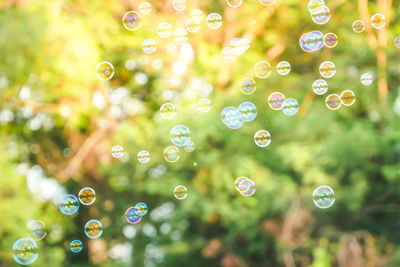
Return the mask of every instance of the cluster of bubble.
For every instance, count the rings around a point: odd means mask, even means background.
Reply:
[[[370,21],[371,25],[373,28],[378,30],[383,29],[386,25],[386,18],[383,14],[379,13],[377,13],[372,16],[371,17]],[[353,31],[357,33],[361,33],[365,31],[366,25],[364,21],[359,19],[355,21],[354,21],[352,25]]]
[[[243,102],[236,108],[231,106],[225,107],[221,113],[221,117],[222,121],[225,125],[231,129],[237,129],[241,128],[245,121],[246,122],[250,122],[254,120],[256,118],[257,114],[257,110],[255,105],[251,102]]]
[[[356,98],[355,93],[351,90],[343,90],[340,95],[335,94],[331,94],[326,97],[325,102],[326,106],[331,110],[335,110],[339,109],[342,105],[346,106],[350,106],[354,104],[356,100]]]
[[[246,177],[242,176],[240,177],[238,177],[234,182],[235,188],[241,195],[246,197],[254,195],[256,189],[254,181]]]
[[[316,30],[309,32],[305,33],[300,37],[299,42],[300,47],[303,51],[308,52],[313,52],[321,50],[323,47],[332,48],[336,47],[338,43],[338,38],[336,34],[331,32],[325,34],[325,35],[321,32],[317,30]]]
[[[117,159],[121,159],[126,155],[123,147],[119,145],[117,145],[112,147],[111,152],[112,157],[116,158]],[[151,158],[151,154],[146,150],[142,150],[138,152],[137,156],[138,162],[144,164],[149,162]]]
[[[331,18],[331,14],[330,9],[326,6],[324,1],[322,0],[310,0],[308,4],[308,10],[310,14],[313,21],[317,24],[323,24],[327,23],[330,19]]]
[[[285,98],[284,94],[280,92],[274,92],[269,95],[267,102],[269,106],[272,110],[282,110],[283,114],[287,116],[291,116],[296,115],[299,110],[299,104],[297,100],[293,98]]]
[[[243,2],[243,0],[226,0],[227,5],[230,7],[234,8],[238,8]],[[259,0],[259,3],[264,6],[270,6],[274,4],[275,4],[276,0]]]
[[[143,202],[139,202],[134,206],[128,208],[125,213],[125,219],[128,223],[132,224],[136,224],[140,222],[141,221],[143,216],[145,216],[148,212],[148,208],[147,204]]]

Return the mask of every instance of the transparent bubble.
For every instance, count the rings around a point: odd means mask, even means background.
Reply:
[[[243,188],[239,188],[239,184],[243,181],[249,178],[242,176],[240,177],[239,177],[235,180],[234,185],[235,185],[235,189],[240,192],[242,189]]]
[[[63,196],[59,204],[59,208],[62,213],[66,215],[72,215],[76,213],[78,211],[79,207],[79,202],[78,198],[74,195],[70,194],[66,194],[68,195]]]
[[[186,199],[188,195],[188,191],[186,187],[182,185],[179,185],[174,188],[174,194],[175,198],[181,200]]]
[[[276,0],[259,0],[259,3],[262,5],[266,6],[270,6],[274,4],[275,4]]]
[[[326,93],[328,89],[328,84],[325,80],[321,79],[319,79],[313,82],[312,89],[314,93],[318,95],[322,95]]]
[[[272,71],[271,65],[266,61],[260,61],[256,63],[254,69],[255,75],[259,78],[264,79],[270,76],[270,75]],[[250,79],[249,77],[248,79]]]
[[[185,26],[186,30],[189,32],[194,33],[199,31],[200,29],[200,20],[195,17],[191,17],[186,21]]]
[[[204,17],[204,14],[202,10],[198,9],[194,9],[191,13],[191,17],[193,17],[199,20],[200,22],[203,21]]]
[[[85,224],[84,229],[84,231],[87,237],[88,237],[92,239],[98,238],[102,235],[103,231],[103,227],[101,222],[97,220],[90,220]]]
[[[256,190],[254,181],[248,178],[245,177],[243,177],[247,179],[242,179],[239,183],[237,187],[240,194],[247,197],[250,196],[252,196],[255,192]]]
[[[247,77],[245,78],[243,78],[240,83],[240,89],[243,94],[251,94],[255,92],[256,88],[256,84],[254,80],[254,79]]]
[[[278,63],[276,68],[278,73],[279,74],[283,76],[289,74],[291,70],[291,66],[289,62],[285,61],[282,61]]]
[[[346,106],[350,106],[354,104],[356,100],[356,98],[354,92],[350,90],[344,90],[340,95],[340,99],[342,104]]]
[[[78,240],[73,240],[72,242],[71,240],[70,246],[70,250],[74,253],[78,253],[82,251],[83,249],[83,245],[82,241]]]
[[[327,33],[326,35],[325,33],[324,39],[324,43],[325,47],[332,48],[336,46],[337,46],[338,42],[338,38],[336,34],[334,33]]]
[[[313,31],[304,34],[300,37],[299,42],[300,47],[303,51],[308,52],[312,52],[317,51],[323,48],[324,44],[323,40],[324,36],[321,31]]]
[[[265,130],[258,130],[254,135],[254,141],[257,146],[262,147],[267,147],[271,142],[271,136],[269,132]]]
[[[364,21],[360,20],[356,20],[352,25],[352,27],[354,31],[354,32],[359,33],[364,32],[365,28],[365,25]]]
[[[397,36],[394,41],[396,48],[400,48],[400,36]]]
[[[173,127],[170,132],[170,139],[173,144],[177,146],[184,146],[184,145],[187,141],[191,140],[190,133],[190,131],[188,127],[183,125],[177,125]]]
[[[171,103],[164,103],[160,108],[160,113],[162,118],[165,119],[171,119],[175,117],[176,113],[176,107]]]
[[[271,109],[276,110],[280,110],[282,109],[285,98],[285,97],[282,93],[278,92],[275,92],[269,95],[267,102]]]
[[[384,15],[379,13],[375,14],[371,17],[371,24],[373,28],[377,29],[381,29],[385,27],[386,23],[386,19]]]
[[[319,208],[324,209],[331,207],[334,204],[335,200],[335,195],[333,190],[330,186],[324,185],[323,185],[316,188],[313,193],[313,201],[315,205]]]
[[[15,261],[19,264],[23,265],[27,265],[31,264],[36,261],[39,256],[38,249],[36,241],[30,238],[24,238],[17,240],[13,245],[13,257]]]
[[[242,4],[243,0],[226,0],[226,2],[228,6],[233,8],[237,8]]]
[[[175,162],[179,160],[181,156],[181,153],[178,147],[172,146],[168,146],[164,151],[164,157],[166,161],[171,162]]]
[[[112,156],[115,158],[119,159],[123,157],[125,153],[124,150],[125,149],[121,146],[117,145],[117,146],[112,147],[111,152]]]
[[[114,68],[112,64],[108,62],[105,61],[100,63],[96,66],[95,72],[98,79],[103,80],[109,80],[113,77],[114,73]]]
[[[152,9],[152,7],[150,3],[148,2],[144,2],[139,5],[139,10],[141,14],[145,15],[150,14],[150,13]]]
[[[207,98],[203,98],[199,100],[197,104],[197,109],[201,112],[209,112],[211,109],[211,101]]]
[[[151,157],[149,152],[145,150],[141,151],[140,151],[137,156],[139,162],[143,164],[148,163],[150,161]]]
[[[188,40],[188,32],[183,28],[177,28],[173,33],[173,41],[177,44],[181,45],[186,43]]]
[[[147,54],[151,54],[155,52],[157,48],[157,44],[155,40],[153,39],[145,39],[142,43],[142,47],[143,51]]]
[[[47,229],[45,224],[43,221],[39,220],[29,220],[27,224],[27,229],[29,233],[32,238],[38,241],[44,239],[47,233]]]
[[[193,141],[191,140],[187,141],[184,145],[184,149],[186,152],[190,152],[194,151],[195,147],[195,145]]]
[[[223,22],[221,15],[217,13],[212,13],[208,15],[206,19],[206,23],[209,28],[214,30],[220,28]]]
[[[310,13],[317,8],[322,7],[320,6],[325,6],[325,5],[324,1],[320,0],[310,0],[308,4],[308,9]]]
[[[257,114],[257,110],[255,105],[251,102],[243,102],[238,106],[238,110],[240,114],[242,120],[246,122],[250,122],[254,120],[256,118]]]
[[[325,78],[330,78],[334,76],[336,72],[336,67],[334,63],[330,61],[326,61],[322,63],[321,64],[319,68],[320,74]]]
[[[124,27],[129,30],[132,31],[136,30],[140,28],[142,24],[142,19],[140,13],[139,13],[135,11],[129,11],[125,13],[122,18],[122,22]]]
[[[372,83],[374,79],[373,75],[370,73],[363,73],[360,78],[362,84],[367,86],[372,84]]]
[[[173,0],[172,5],[173,3],[173,8],[177,11],[183,11],[186,7],[186,0]]]
[[[233,38],[229,43],[229,47],[234,55],[238,56],[242,54],[250,48],[250,40],[245,38]]]
[[[326,23],[330,20],[331,14],[330,10],[327,6],[323,5],[315,8],[310,12],[311,14],[312,20],[317,24],[324,24]]]
[[[125,219],[128,223],[132,224],[136,224],[141,221],[142,217],[143,216],[140,216],[136,215],[136,211],[135,207],[130,207],[126,210],[125,215]]]
[[[297,113],[299,109],[299,105],[297,100],[293,98],[288,98],[284,100],[282,110],[283,113],[288,116],[292,116],[296,114],[298,114]]]
[[[339,95],[335,94],[331,94],[329,95],[328,95],[325,101],[326,106],[331,110],[335,110],[339,109],[341,105],[341,101]]]
[[[173,33],[172,26],[170,23],[166,22],[163,22],[158,25],[156,30],[159,37],[164,39],[169,38],[172,34]]]
[[[148,207],[146,203],[142,202],[135,204],[135,214],[139,216],[145,216],[148,212]]]
[[[79,201],[84,205],[90,205],[94,203],[96,199],[96,195],[95,190],[89,187],[84,187],[86,188],[82,188],[78,194]]]
[[[221,118],[224,124],[230,128],[233,129],[239,129],[243,124],[243,120],[242,120],[240,112],[237,109],[233,107],[226,107],[221,113]]]

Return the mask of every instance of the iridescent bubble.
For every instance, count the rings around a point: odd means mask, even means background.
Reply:
[[[234,55],[238,56],[242,54],[250,48],[250,40],[249,40],[245,38],[233,38],[229,43],[229,48],[232,49]]]
[[[289,74],[291,70],[291,66],[289,62],[285,61],[282,61],[278,63],[276,68],[278,73],[279,74],[283,76]]]
[[[203,21],[204,17],[204,14],[202,10],[200,9],[194,9],[191,13],[191,17],[193,17],[199,20],[200,22]]]
[[[326,93],[328,89],[328,84],[325,80],[321,79],[319,79],[313,82],[312,89],[314,93],[318,95],[322,95]]]
[[[372,27],[379,30],[380,29],[384,28],[386,24],[386,19],[384,15],[379,13],[375,14],[371,17],[371,23]]]
[[[139,10],[141,14],[146,15],[150,13],[152,8],[151,4],[148,2],[144,2],[139,5]]]
[[[74,253],[78,253],[82,251],[83,249],[83,245],[82,241],[78,240],[73,240],[72,242],[71,240],[70,246],[70,250]]]
[[[44,239],[47,233],[47,229],[46,226],[44,222],[40,220],[29,220],[27,224],[27,229],[32,238],[38,241]]]
[[[179,185],[174,188],[174,194],[175,198],[181,200],[186,199],[188,195],[188,191],[186,187],[182,185]]]
[[[239,184],[243,181],[249,179],[246,177],[242,176],[240,177],[239,177],[235,180],[234,185],[235,185],[235,189],[240,192],[241,190],[242,192],[242,188],[239,188]]]
[[[178,147],[172,146],[168,146],[164,151],[164,156],[165,160],[172,163],[178,161],[180,159],[181,155],[181,153]]]
[[[324,36],[321,31],[313,31],[304,34],[300,37],[299,42],[300,47],[303,51],[308,52],[312,52],[317,51],[323,48],[324,44],[323,40]]]
[[[285,97],[282,93],[278,92],[275,92],[269,95],[267,102],[271,109],[276,110],[281,110],[283,106],[283,103],[285,99]]]
[[[125,13],[122,18],[122,22],[124,27],[129,30],[132,31],[136,30],[140,28],[142,24],[142,19],[140,13],[139,13],[135,11],[129,11]]]
[[[320,6],[325,6],[325,5],[324,1],[320,0],[310,0],[308,4],[308,9],[310,13],[317,8],[322,7]]]
[[[325,101],[326,106],[331,110],[335,110],[339,109],[341,105],[341,101],[339,95],[335,94],[331,94],[329,95],[328,95]]]
[[[200,20],[194,17],[191,17],[186,21],[185,26],[186,30],[191,33],[194,33],[199,31],[200,29]]]
[[[325,78],[330,78],[334,76],[336,72],[336,67],[334,63],[330,61],[326,61],[322,63],[321,64],[319,68],[320,74]]]
[[[100,63],[96,66],[95,72],[98,79],[103,80],[109,80],[113,77],[114,73],[114,68],[112,64],[108,62],[105,61]]]
[[[257,114],[257,110],[255,105],[251,102],[243,102],[238,106],[238,110],[240,114],[242,120],[246,122],[250,122],[254,120],[256,118]]]
[[[292,116],[296,114],[298,114],[297,113],[299,109],[299,105],[297,100],[293,98],[288,98],[284,100],[282,110],[283,113],[288,116]]]
[[[316,188],[313,193],[313,201],[315,205],[319,208],[324,209],[331,207],[334,204],[335,200],[335,195],[333,190],[330,186],[324,185],[323,185]]]
[[[238,186],[239,190],[238,190],[241,195],[248,197],[248,196],[252,196],[255,192],[256,190],[254,181],[248,178],[241,181],[240,182]]]
[[[139,216],[145,216],[148,212],[148,207],[146,203],[142,202],[135,204],[135,214]]]
[[[173,33],[173,41],[177,44],[181,45],[186,43],[188,40],[188,32],[183,28],[177,28]]]
[[[186,0],[173,0],[172,5],[173,3],[173,8],[177,11],[183,11],[186,7]]]
[[[143,51],[147,54],[151,54],[155,52],[157,48],[157,44],[155,40],[153,39],[145,39],[142,43],[142,47]]]
[[[400,48],[400,36],[397,36],[394,41],[396,48]]]
[[[125,149],[121,146],[117,145],[117,146],[112,147],[111,152],[112,156],[115,158],[119,159],[123,157],[125,153],[124,150]]]
[[[326,35],[325,33],[324,39],[324,43],[326,47],[331,48],[335,47],[338,43],[338,38],[336,34],[334,33],[327,33]]]
[[[24,238],[17,240],[13,245],[13,257],[15,261],[19,264],[23,265],[27,265],[31,264],[36,261],[39,256],[38,249],[36,241],[30,238]]]
[[[151,157],[149,152],[145,150],[143,150],[139,152],[137,156],[139,162],[143,164],[148,163],[150,161]]]
[[[209,112],[211,109],[211,101],[207,98],[203,98],[199,100],[197,104],[197,109],[201,112]]]
[[[164,103],[160,108],[160,113],[162,118],[165,119],[171,119],[175,117],[176,113],[176,107],[171,103]]]
[[[84,231],[87,237],[88,237],[92,239],[98,238],[102,235],[103,231],[103,227],[101,222],[97,220],[90,220],[85,224],[84,229]]]
[[[89,187],[84,187],[86,188],[83,188],[79,191],[78,196],[80,203],[82,203],[84,205],[90,205],[94,203],[96,199],[96,194],[94,189]]]
[[[143,216],[139,216],[136,214],[136,210],[135,207],[131,207],[127,209],[125,213],[125,218],[128,223],[132,224],[136,224],[141,221],[142,217]]]
[[[243,0],[226,0],[226,2],[228,6],[233,8],[237,8],[242,4]]]
[[[311,16],[313,21],[317,24],[323,24],[327,23],[330,19],[331,15],[330,10],[327,6],[323,5],[315,8],[311,11]]]
[[[169,38],[172,34],[173,33],[172,26],[170,23],[166,22],[163,22],[158,25],[156,30],[159,37],[164,39]]]
[[[170,132],[170,139],[173,144],[177,146],[184,146],[184,145],[187,141],[191,140],[190,133],[190,131],[188,127],[183,125],[177,125],[173,127]]]
[[[340,95],[340,99],[342,104],[346,106],[350,106],[354,104],[356,100],[356,98],[354,92],[350,90],[344,90]]]
[[[266,61],[260,61],[256,63],[254,69],[255,75],[259,78],[264,79],[270,76],[272,69],[270,63]],[[248,79],[250,79],[249,77]]]
[[[209,28],[215,30],[221,27],[221,26],[223,22],[221,15],[217,13],[212,13],[208,15],[206,19],[206,23]]]
[[[364,21],[360,20],[356,20],[352,25],[352,27],[354,31],[354,32],[359,33],[364,32],[365,28],[365,25]]]
[[[190,152],[194,151],[195,147],[195,145],[193,141],[191,140],[187,141],[184,145],[184,149],[186,152]]]
[[[242,120],[240,112],[237,109],[233,107],[226,107],[221,113],[221,118],[224,124],[230,128],[233,129],[239,129],[243,124],[243,120]]]
[[[256,84],[254,80],[254,79],[247,77],[245,78],[243,78],[240,83],[240,89],[243,94],[249,94],[247,95],[254,93],[256,89]]]
[[[262,147],[267,147],[271,142],[271,136],[269,132],[265,130],[258,130],[254,135],[254,141],[257,146]]]
[[[367,86],[372,84],[372,83],[374,79],[373,75],[372,74],[367,72],[368,73],[363,73],[360,78],[362,84]]]
[[[66,215],[72,215],[76,213],[78,211],[79,207],[79,202],[78,198],[74,195],[70,194],[66,194],[68,195],[63,196],[59,204],[59,208],[62,213]]]
[[[270,6],[274,4],[275,4],[276,0],[259,0],[259,3],[262,5],[266,6]]]

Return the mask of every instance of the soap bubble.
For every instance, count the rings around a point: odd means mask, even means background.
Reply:
[[[307,52],[312,52],[317,51],[323,48],[324,44],[324,35],[319,31],[314,31],[303,34],[300,38],[299,41],[300,48],[304,51]]]
[[[364,32],[365,28],[365,23],[361,20],[356,20],[352,25],[352,27],[354,31],[354,32],[359,33]]]
[[[192,140],[188,140],[184,145],[184,149],[186,152],[190,152],[194,151],[195,147],[195,145],[193,141]]]
[[[256,63],[254,69],[255,75],[259,78],[264,79],[270,76],[272,69],[270,63],[266,61],[260,61]],[[248,79],[250,79],[249,77]]]
[[[96,66],[95,72],[98,79],[103,80],[109,80],[113,77],[114,73],[114,68],[112,64],[108,62],[105,61],[100,63]]]
[[[172,34],[173,33],[172,26],[170,23],[166,22],[163,22],[158,25],[156,30],[159,37],[164,39],[169,38]]]
[[[171,119],[175,117],[176,113],[176,107],[171,103],[164,103],[160,108],[160,113],[162,118],[165,119]]]
[[[331,15],[330,10],[327,6],[323,5],[315,8],[311,11],[311,16],[313,21],[318,24],[323,24],[327,23],[330,19]]]
[[[326,61],[322,63],[321,64],[319,68],[320,74],[325,78],[330,78],[334,76],[336,72],[336,67],[334,63],[330,61]]]
[[[239,129],[243,124],[243,120],[242,120],[240,112],[237,109],[233,107],[226,107],[221,113],[221,118],[224,124],[230,128],[233,129]]]
[[[254,79],[246,77],[247,78],[243,78],[240,83],[240,89],[243,94],[250,94],[254,93],[256,89],[256,85]]]
[[[197,104],[197,107],[200,112],[209,112],[211,109],[211,101],[207,98],[203,98],[199,100]]]
[[[396,47],[399,48],[400,48],[400,36],[397,36],[394,41]]]
[[[29,220],[27,225],[27,229],[30,234],[30,236],[34,239],[38,241],[44,239],[45,235],[46,237],[47,231],[46,226],[44,222],[39,220]]]
[[[181,156],[181,154],[179,148],[174,146],[168,146],[164,151],[164,157],[166,161],[171,162],[175,162],[179,160]]]
[[[66,215],[72,215],[76,213],[78,211],[79,207],[79,202],[78,198],[74,195],[70,194],[66,194],[68,195],[63,196],[59,204],[59,208],[62,213]]]
[[[289,62],[285,61],[282,61],[278,63],[276,68],[278,73],[279,74],[283,76],[289,74],[291,70],[291,66]]]
[[[136,214],[136,210],[135,207],[130,207],[126,210],[125,215],[125,219],[128,223],[132,224],[136,224],[141,221],[142,217],[143,216],[139,216]]]
[[[258,130],[254,135],[254,141],[257,146],[262,147],[267,147],[271,142],[271,136],[269,132],[265,130]]]
[[[190,131],[188,127],[183,125],[177,125],[173,127],[170,132],[170,139],[173,144],[177,146],[184,146],[185,143],[191,139],[190,135]]]
[[[325,80],[321,79],[319,79],[313,82],[312,89],[314,93],[318,95],[322,95],[326,93],[328,89],[328,84]]]
[[[236,8],[240,6],[242,4],[243,0],[226,0],[226,2],[229,7]]]
[[[149,162],[151,158],[150,153],[148,151],[144,150],[143,150],[139,152],[137,156],[139,162],[144,164]]]
[[[271,109],[276,110],[281,110],[283,106],[283,103],[285,99],[285,97],[282,93],[278,92],[275,92],[269,95],[267,102]]]
[[[334,204],[335,200],[335,195],[333,190],[330,186],[324,185],[323,185],[316,188],[313,193],[313,201],[315,205],[319,208],[324,209],[331,207]]]
[[[310,0],[308,4],[308,9],[310,13],[317,8],[322,7],[320,6],[325,6],[325,5],[324,1],[320,0]]]
[[[193,17],[199,20],[200,22],[203,21],[204,17],[204,14],[202,10],[200,9],[194,9],[191,13],[191,17]]]
[[[340,95],[340,99],[342,104],[346,106],[350,106],[354,104],[356,100],[356,98],[354,92],[350,90],[344,90]]]
[[[274,4],[275,4],[276,0],[259,0],[259,3],[262,5],[266,6],[270,6]]]
[[[173,3],[173,8],[177,11],[183,11],[186,7],[186,0],[173,0],[172,5]]]
[[[135,11],[129,11],[125,13],[122,18],[122,22],[124,27],[129,30],[132,31],[136,30],[140,28],[142,24],[142,19],[140,13],[139,13]]]
[[[145,216],[148,212],[148,207],[146,203],[142,202],[135,204],[135,214],[139,216]]]
[[[372,84],[372,83],[374,79],[373,75],[372,74],[367,72],[368,73],[363,73],[360,78],[362,84],[367,86],[371,84]]]
[[[242,120],[246,122],[250,122],[254,120],[256,118],[257,114],[257,110],[255,105],[251,102],[243,102],[238,106],[238,110],[240,114]]]
[[[328,33],[326,34],[325,34],[324,38],[324,42],[325,46],[329,48],[333,48],[333,47],[337,46],[338,42],[338,38],[336,34],[334,33]]]
[[[331,110],[335,110],[339,109],[341,105],[341,101],[339,95],[335,94],[331,94],[329,95],[328,95],[325,101],[326,106]]]
[[[112,156],[115,158],[119,159],[123,157],[125,153],[124,150],[125,149],[121,146],[117,145],[117,146],[112,147],[111,152]]]
[[[256,190],[254,181],[246,177],[240,177],[235,180],[235,187],[238,192],[242,195],[248,197],[246,196],[250,196],[254,194]]]
[[[282,110],[283,113],[288,116],[292,116],[296,114],[297,113],[299,109],[299,105],[297,100],[293,98],[288,98],[284,100]]]
[[[235,180],[234,185],[235,185],[235,189],[240,192],[242,190],[239,188],[239,184],[243,181],[249,178],[242,176],[240,177],[239,177]]]
[[[385,27],[386,23],[386,19],[384,15],[379,13],[375,14],[371,17],[371,24],[373,28],[377,29],[381,29]]]
[[[97,238],[101,236],[103,232],[103,227],[100,221],[96,220],[90,220],[85,224],[84,229],[84,231],[87,237],[93,239]]]
[[[13,245],[13,257],[15,261],[19,264],[23,265],[27,265],[31,264],[36,261],[39,256],[38,251],[38,249],[36,241],[30,238],[24,238],[17,240]]]
[[[179,185],[174,188],[174,194],[175,198],[181,200],[186,199],[188,195],[188,191],[186,187],[182,185]]]
[[[232,49],[232,53],[237,56],[241,55],[242,54],[250,48],[250,40],[245,38],[233,38],[229,43],[229,48]]]
[[[177,28],[173,33],[173,41],[177,44],[181,45],[186,43],[188,40],[188,32],[183,28]]]
[[[155,40],[153,39],[145,39],[142,43],[142,47],[143,51],[147,54],[151,54],[155,52],[157,48],[157,44]]]
[[[143,13],[141,14],[146,15],[150,13],[152,8],[151,4],[148,2],[144,2],[139,5],[139,9],[140,13]]]
[[[208,15],[206,19],[206,23],[209,28],[214,30],[220,28],[223,22],[221,15],[217,13],[212,13]]]
[[[191,17],[186,21],[185,26],[185,27],[188,32],[194,33],[199,31],[200,29],[200,20],[194,17]]]
[[[72,242],[71,240],[70,246],[70,250],[74,253],[78,253],[82,251],[83,249],[83,245],[82,241],[78,240],[73,240]]]
[[[83,188],[79,191],[78,196],[80,203],[82,203],[84,205],[90,205],[94,203],[96,199],[96,195],[95,190],[89,187],[84,187],[86,188]]]

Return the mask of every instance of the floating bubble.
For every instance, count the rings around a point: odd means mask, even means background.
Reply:
[[[117,145],[117,146],[112,147],[111,152],[112,156],[115,158],[119,159],[123,157],[125,153],[124,150],[125,149],[121,146]]]
[[[324,45],[329,48],[333,48],[333,47],[337,46],[338,42],[338,38],[336,34],[334,33],[327,33],[326,35],[325,33],[324,40]]]
[[[250,179],[245,177],[246,179],[241,180],[238,185],[237,187],[240,194],[247,197],[250,196],[252,196],[255,192],[256,190],[254,181]]]
[[[215,30],[221,27],[221,26],[223,22],[221,15],[217,13],[212,13],[208,15],[206,19],[206,23],[209,28]]]
[[[172,5],[173,3],[173,8],[177,11],[183,11],[186,7],[186,0],[173,0]]]
[[[177,146],[184,146],[185,143],[191,139],[190,135],[190,131],[188,127],[183,125],[177,125],[173,127],[170,132],[170,139],[173,144]]]
[[[186,187],[182,185],[179,185],[174,188],[174,194],[175,198],[181,200],[186,199],[188,195],[188,191]]]
[[[373,75],[370,73],[363,73],[360,78],[362,84],[367,86],[371,84],[372,84],[372,83],[374,79]]]
[[[160,108],[160,113],[162,118],[165,119],[171,119],[175,117],[176,113],[176,107],[171,103],[164,103]]]
[[[285,98],[285,97],[282,93],[278,92],[275,92],[269,95],[267,102],[271,109],[276,110],[280,110],[282,109]]]
[[[319,79],[313,82],[312,89],[314,93],[318,95],[322,95],[326,93],[328,89],[328,84],[325,80],[321,79]]]
[[[380,29],[384,28],[386,24],[386,19],[384,15],[379,13],[375,14],[371,17],[371,23],[372,27],[379,30]]]
[[[148,151],[144,150],[143,150],[139,152],[137,156],[139,162],[144,164],[149,162],[151,158],[150,153]]]
[[[177,44],[181,45],[186,43],[188,40],[188,32],[183,28],[177,28],[173,33],[173,41]]]
[[[186,30],[189,32],[194,33],[199,31],[200,29],[200,20],[195,17],[191,17],[186,21],[185,26]]]
[[[142,202],[135,204],[135,214],[139,216],[145,216],[148,212],[148,207],[146,203]]]
[[[283,113],[288,116],[292,116],[296,114],[298,114],[297,113],[299,109],[299,105],[297,100],[293,98],[288,98],[284,100],[282,110]]]
[[[147,54],[151,54],[155,52],[157,48],[157,44],[155,40],[153,39],[145,39],[142,43],[142,47],[143,51]]]
[[[266,6],[270,6],[274,4],[275,4],[276,0],[259,0],[259,3],[262,5]]]
[[[396,48],[400,48],[400,36],[397,36],[394,41]]]
[[[233,38],[229,43],[229,47],[232,49],[234,54],[238,56],[242,54],[250,48],[250,40],[245,38]]]
[[[112,64],[108,62],[105,61],[100,63],[96,66],[95,72],[98,79],[103,80],[109,80],[113,77],[114,73],[114,68]]]
[[[365,28],[365,25],[364,21],[360,20],[356,20],[352,25],[352,27],[354,31],[354,32],[359,33],[364,32]]]
[[[209,112],[211,109],[211,101],[207,98],[203,98],[199,100],[197,104],[197,107],[200,112]]]
[[[303,51],[308,52],[312,52],[317,51],[323,48],[324,44],[323,40],[324,36],[321,31],[313,31],[304,34],[300,37],[299,42],[300,47]]]
[[[202,10],[200,9],[194,9],[191,13],[191,17],[193,17],[199,20],[200,22],[203,21],[204,17],[204,14]]]
[[[150,3],[148,2],[144,2],[139,5],[139,10],[141,14],[145,15],[150,14],[152,7]]]
[[[243,78],[240,83],[240,89],[243,94],[250,94],[254,93],[256,89],[256,85],[254,79],[247,77],[245,78]]]
[[[30,238],[24,238],[17,240],[13,245],[13,257],[15,261],[19,264],[23,265],[27,265],[31,264],[36,261],[39,256],[38,249],[36,241]]]
[[[163,22],[158,25],[156,30],[159,37],[164,39],[169,38],[172,34],[173,33],[172,26],[170,23],[166,22]]]
[[[122,18],[122,22],[124,27],[129,30],[132,31],[136,30],[140,28],[142,24],[142,19],[140,13],[139,13],[135,11],[129,11],[125,13]]]
[[[323,5],[315,8],[311,11],[311,16],[313,21],[317,24],[323,24],[327,23],[330,19],[331,15],[330,10],[327,6]]]
[[[266,61],[260,61],[256,63],[254,69],[255,75],[259,78],[264,79],[270,76],[270,75],[272,71],[271,65]],[[250,79],[249,77],[248,79]]]
[[[66,194],[68,195],[63,196],[59,204],[59,208],[62,213],[66,215],[72,215],[76,213],[78,211],[79,207],[79,202],[78,198],[74,195],[70,194]]]
[[[330,61],[326,61],[322,63],[321,64],[319,68],[320,74],[325,78],[330,78],[334,76],[336,72],[336,67],[334,63]]]
[[[331,207],[334,204],[335,200],[335,195],[333,190],[330,186],[324,185],[323,185],[316,188],[313,193],[313,201],[315,205],[319,208],[324,209]]]
[[[164,157],[166,161],[171,162],[175,162],[179,160],[181,156],[181,153],[178,147],[172,146],[168,146],[164,151]]]
[[[71,240],[70,246],[70,250],[74,253],[78,253],[82,251],[83,249],[83,245],[82,241],[78,240],[73,240],[72,242]]]
[[[136,215],[136,211],[135,207],[131,207],[127,209],[125,213],[125,218],[128,223],[132,224],[136,224],[141,221],[142,217],[143,216],[140,216]]]
[[[226,0],[226,2],[228,6],[233,8],[237,8],[242,4],[243,0]]]
[[[271,142],[271,136],[269,132],[265,130],[258,130],[254,135],[254,141],[257,146],[262,147],[267,147]]]
[[[242,120],[240,112],[237,109],[233,107],[226,107],[221,113],[221,118],[224,124],[230,128],[233,129],[239,129],[243,124],[243,120]]]
[[[83,188],[79,191],[78,196],[80,203],[82,203],[84,205],[90,205],[94,203],[96,199],[96,195],[95,190],[89,187],[84,187],[86,188]]]
[[[344,90],[340,95],[340,99],[342,104],[346,106],[350,106],[354,104],[356,100],[356,98],[354,92],[350,90]]]
[[[249,178],[242,176],[240,177],[239,177],[235,180],[234,185],[235,185],[235,189],[240,192],[240,191],[243,189],[239,188],[239,184],[243,181]]]
[[[84,231],[87,237],[88,237],[92,239],[98,238],[102,235],[103,231],[103,227],[101,222],[97,220],[90,220],[85,224],[84,229]]]
[[[44,239],[45,235],[46,237],[47,231],[46,226],[44,222],[39,220],[29,220],[27,224],[27,229],[29,233],[32,238],[38,241]]]
[[[195,147],[195,145],[193,141],[191,140],[187,141],[184,145],[184,149],[186,152],[190,152],[194,151]]]
[[[278,73],[279,74],[283,76],[289,74],[291,70],[291,66],[289,62],[285,61],[282,61],[278,63],[276,68]]]
[[[339,95],[335,94],[331,94],[329,95],[328,95],[325,101],[326,106],[331,110],[335,110],[339,109],[341,105],[341,101]]]
[[[238,106],[238,110],[240,114],[242,120],[246,122],[250,122],[254,120],[256,118],[257,114],[257,110],[255,105],[251,102],[243,102]]]
[[[308,4],[308,9],[310,13],[317,8],[322,7],[320,6],[325,6],[325,5],[324,1],[320,0],[310,0]]]

